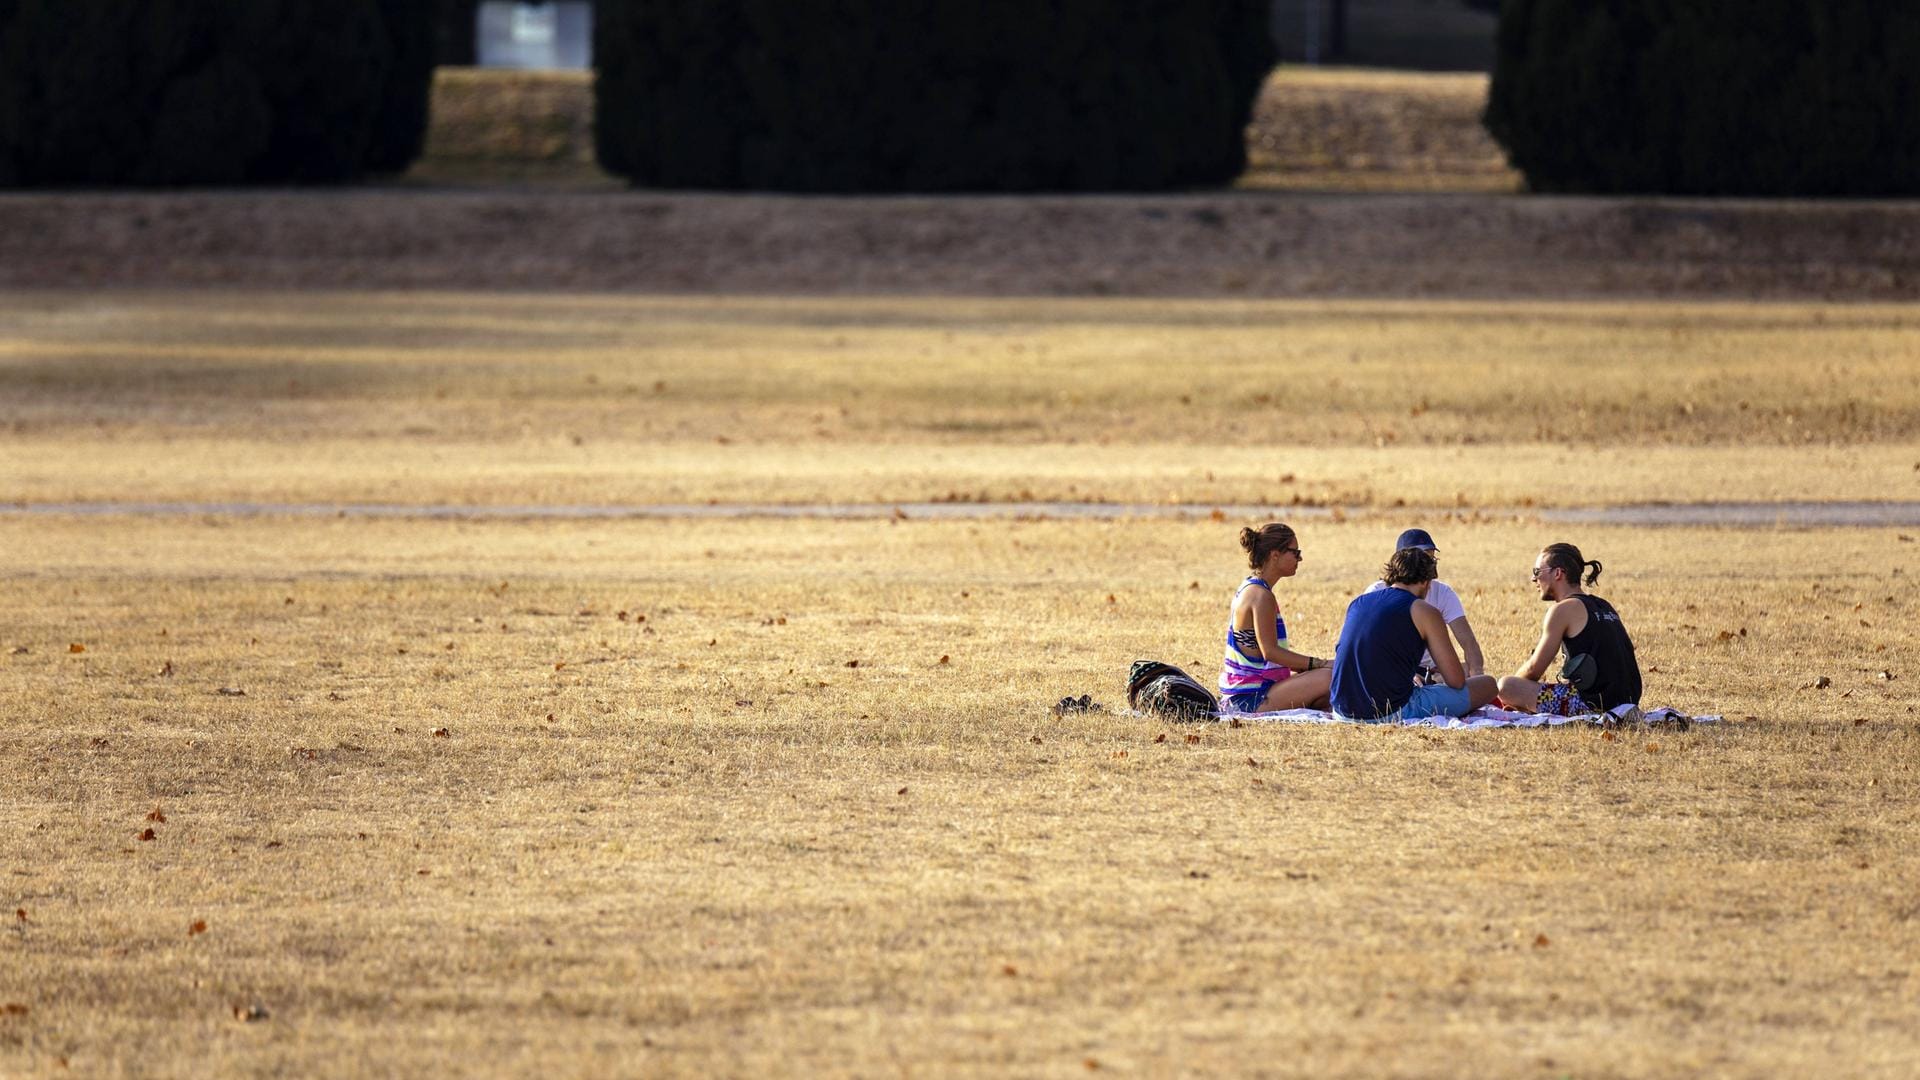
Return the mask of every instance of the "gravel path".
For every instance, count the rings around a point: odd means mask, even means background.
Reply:
[[[1909,300],[1920,294],[1920,202],[1838,203],[1520,197],[1508,195],[1327,195],[1258,191],[1169,196],[810,198],[784,196],[363,189],[353,191],[0,194],[0,288],[235,286],[265,288],[595,290],[682,293],[937,295],[1340,296],[1502,298],[1597,297]]]

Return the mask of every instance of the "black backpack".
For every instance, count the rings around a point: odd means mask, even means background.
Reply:
[[[1127,687],[1129,705],[1136,710],[1178,722],[1192,722],[1212,719],[1219,712],[1219,702],[1211,691],[1180,669],[1164,662],[1137,659],[1131,666]]]

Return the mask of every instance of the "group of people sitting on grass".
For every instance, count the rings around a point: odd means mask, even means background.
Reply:
[[[1218,687],[1224,711],[1253,713],[1303,708],[1330,710],[1343,719],[1372,722],[1431,716],[1463,716],[1490,704],[1512,711],[1570,716],[1611,711],[1631,721],[1643,688],[1633,645],[1617,612],[1607,601],[1582,590],[1596,582],[1602,567],[1569,543],[1550,544],[1535,558],[1531,578],[1541,600],[1550,604],[1536,649],[1516,673],[1497,679],[1485,674],[1482,653],[1457,593],[1437,578],[1438,549],[1427,531],[1413,528],[1402,533],[1378,580],[1350,602],[1332,661],[1294,650],[1272,584],[1296,573],[1303,556],[1295,530],[1279,522],[1243,530],[1239,538],[1253,572],[1236,592],[1227,629],[1224,661]],[[1563,651],[1566,657],[1558,680],[1547,681],[1549,666]]]

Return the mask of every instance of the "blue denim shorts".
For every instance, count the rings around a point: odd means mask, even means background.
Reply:
[[[1262,707],[1270,687],[1221,698],[1222,712],[1255,713]]]
[[[1440,683],[1416,688],[1411,697],[1394,719],[1440,716],[1459,717],[1471,712],[1471,696],[1464,687],[1457,690]]]

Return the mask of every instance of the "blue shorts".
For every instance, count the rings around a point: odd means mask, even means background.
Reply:
[[[1457,690],[1439,683],[1433,685],[1417,687],[1408,701],[1393,719],[1398,719],[1437,716],[1460,717],[1471,711],[1471,696],[1464,687]]]
[[[1223,712],[1250,713],[1256,712],[1261,708],[1271,686],[1260,689],[1224,697],[1220,699]]]

